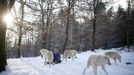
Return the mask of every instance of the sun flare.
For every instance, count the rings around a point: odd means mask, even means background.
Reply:
[[[6,26],[11,26],[13,23],[13,15],[12,17],[11,13],[9,13],[4,16],[4,22],[8,25]]]

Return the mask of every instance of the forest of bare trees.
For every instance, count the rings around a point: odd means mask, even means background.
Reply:
[[[130,45],[132,45],[134,40],[133,39],[134,36],[132,35],[133,31],[132,21],[133,22],[131,15],[133,15],[133,7],[128,0],[128,7],[124,8],[120,6],[118,7],[117,11],[113,11],[116,9],[110,5],[115,4],[111,0],[103,2],[102,0],[95,0],[91,1],[87,0],[69,0],[65,1],[59,0],[34,0],[36,1],[30,0],[17,0],[15,5],[20,5],[18,10],[14,5],[12,12],[12,14],[15,18],[14,25],[11,26],[13,27],[8,28],[8,33],[12,33],[12,35],[8,34],[7,37],[6,42],[7,46],[6,48],[8,57],[33,56],[35,56],[39,54],[39,49],[44,48],[49,50],[58,49],[61,53],[66,49],[75,49],[79,51],[90,50],[94,51],[94,49],[101,48],[107,49],[109,48],[118,47],[122,47]],[[12,37],[13,38],[8,38],[8,37]]]
[[[94,51],[96,49],[101,48],[105,49],[119,47],[125,47],[129,48],[132,45],[134,45],[134,34],[133,36],[134,30],[134,5],[133,0],[127,0],[127,4],[128,4],[126,8],[124,8],[119,5],[117,9],[112,6],[112,4],[117,3],[112,0],[104,0],[106,1],[100,0],[16,0],[13,7],[11,5],[12,9],[11,12],[14,19],[13,24],[7,26],[7,33],[4,32],[6,32],[6,28],[5,27],[3,31],[3,25],[2,20],[0,17],[0,49],[1,47],[0,54],[0,61],[6,58],[4,54],[6,53],[7,58],[14,57],[21,57],[38,56],[39,54],[39,50],[43,48],[50,50],[56,49],[63,53],[64,50],[69,49],[75,49],[78,51],[83,51],[90,50]],[[2,5],[5,0],[0,1],[0,2],[0,14],[2,17],[3,13],[2,11],[3,11],[7,10],[8,6],[7,8],[2,8],[9,5]],[[8,0],[9,1],[11,2],[15,0]],[[5,48],[4,41],[6,45],[6,47]],[[5,36],[6,33],[6,38]]]

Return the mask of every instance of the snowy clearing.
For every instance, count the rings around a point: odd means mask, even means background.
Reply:
[[[105,50],[105,51],[100,49],[95,53],[90,51],[84,52],[77,54],[77,59],[74,60],[76,61],[73,61],[69,59],[69,61],[65,62],[66,61],[62,61],[62,63],[54,65],[54,66],[49,67],[49,65],[45,65],[43,64],[43,60],[40,56],[36,57],[23,58],[17,59],[15,58],[7,59],[8,64],[7,69],[6,71],[0,73],[0,75],[83,75],[82,73],[84,68],[86,65],[87,60],[90,55],[93,54],[102,54],[107,51],[109,51],[110,50]],[[106,65],[106,69],[107,69],[109,75],[134,75],[134,52],[128,52],[120,51],[122,52],[118,52],[122,57],[122,62],[120,63],[114,64],[112,60],[112,65]],[[93,72],[92,67],[91,67],[86,71],[85,75],[94,75]],[[98,71],[98,75],[105,75],[105,74],[101,68],[99,66]],[[131,64],[127,65],[126,62],[131,62]],[[114,50],[115,52],[115,49],[111,49],[112,51]]]

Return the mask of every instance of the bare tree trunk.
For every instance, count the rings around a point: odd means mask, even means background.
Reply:
[[[46,14],[47,16],[46,26],[44,20],[45,20],[44,15],[45,17],[45,14],[43,6],[43,1],[39,1],[41,2],[40,5],[42,17],[42,28],[43,26],[42,30],[43,34],[42,32],[42,41],[43,39],[42,44],[42,48],[45,48],[49,50],[50,49],[49,46],[49,32],[48,34],[49,28],[49,22],[51,14],[50,15],[51,11],[51,4],[49,4],[53,2],[50,0],[51,1],[47,1],[47,5],[48,3],[47,8]]]
[[[8,3],[7,0],[0,0],[0,72],[5,70],[6,68],[7,63],[6,61],[6,57],[5,53],[6,55],[5,50],[5,43],[6,31],[7,27],[6,29],[6,25],[3,21],[3,15],[8,12],[7,11],[8,8],[9,12],[12,7],[15,1],[15,0],[10,1],[8,5]],[[8,7],[9,4],[10,7]]]
[[[77,50],[80,51],[81,49],[80,47],[82,39],[81,33],[79,38]]]
[[[126,35],[126,39],[127,45],[126,45],[129,50],[129,36],[130,30],[129,29],[129,25],[127,25],[128,30],[127,28],[126,32],[127,34]],[[131,6],[131,2],[132,1],[128,0],[128,9],[127,14],[128,20],[130,18]]]
[[[69,48],[70,49],[75,48],[76,49],[78,48],[74,46],[73,43],[74,41],[73,36],[74,38],[73,29],[74,29],[73,26],[75,22],[75,18],[74,20],[75,14],[75,10],[74,6],[75,2],[76,1],[72,0],[70,7],[72,9],[72,13],[71,16],[73,16],[73,20],[71,20],[72,25],[71,23],[69,27],[70,27],[69,31],[70,31],[69,35],[70,33],[69,39],[70,37]],[[71,10],[70,9],[70,11],[71,11]]]
[[[94,0],[93,8],[94,10],[93,9],[94,17],[93,22],[93,26],[92,39],[92,46],[91,50],[94,51],[95,47],[95,43],[96,39],[95,40],[96,30],[96,18],[97,20],[96,11],[96,0]]]
[[[47,43],[47,49],[50,50],[50,40],[51,36],[50,38],[51,33],[50,29],[51,27],[50,23],[51,25],[50,20],[52,13],[52,0],[48,0],[50,1],[47,1],[48,6],[47,9],[47,21],[46,25],[47,29],[46,32],[47,30],[46,35],[47,41],[46,39]]]
[[[51,44],[51,31],[52,31],[52,23],[51,23],[48,21],[49,22],[49,28],[48,28],[48,48],[50,50],[51,45],[50,44]],[[52,20],[51,16],[52,16],[52,8],[54,7],[52,5],[53,4],[52,0],[50,0],[51,2],[50,2],[51,4],[50,4],[50,11],[49,11],[49,16],[48,17],[50,18],[48,20],[50,20],[51,19]],[[51,22],[53,22],[51,21]]]
[[[20,0],[21,5],[20,9],[21,7],[20,11],[21,9],[20,13],[21,17],[20,15],[21,18],[19,26],[19,37],[18,41],[17,54],[18,54],[17,57],[20,58],[21,56],[21,50],[20,52],[21,47],[22,35],[23,22],[24,16],[24,1],[22,0]]]
[[[49,29],[48,41],[48,48],[50,51],[51,43],[51,29],[52,31],[51,25]]]
[[[6,37],[6,24],[5,23],[3,23],[3,18],[2,17],[3,16],[3,11],[6,11],[4,9],[0,9],[0,10],[2,10],[2,11],[0,11],[0,72],[5,70],[5,66],[7,65],[7,62],[6,62],[6,55],[5,55],[6,53],[5,53],[5,37]],[[3,3],[4,4],[4,3]],[[1,4],[0,5],[1,5]],[[0,6],[1,7],[1,6]]]
[[[82,38],[83,31],[84,29],[82,24],[82,27],[79,27],[79,39],[77,49],[79,52],[81,49],[80,44],[81,46]]]
[[[68,0],[68,8],[67,15],[66,28],[65,35],[65,39],[63,47],[63,52],[64,52],[68,43],[68,37],[69,31],[68,33],[69,28],[69,24],[70,20],[69,22],[70,16],[71,4],[71,0]]]
[[[41,27],[42,33],[41,34],[42,42],[41,40],[42,48],[46,48],[46,28],[44,20],[45,13],[44,12],[43,5],[43,1],[42,0],[38,0],[40,4],[38,5],[40,5],[41,13]]]
[[[43,34],[42,32],[42,41],[43,39],[42,44],[42,48],[45,48],[49,50],[50,49],[50,45],[48,44],[50,44],[49,39],[50,41],[50,33],[49,35],[50,31],[50,20],[53,8],[52,10],[52,0],[48,0],[50,1],[47,1],[47,9],[46,14],[43,7],[43,1],[39,1],[41,2],[40,5],[42,17],[42,28],[43,26],[42,30]],[[44,15],[45,17],[45,13],[47,18],[46,19],[46,25],[44,21],[45,20]]]

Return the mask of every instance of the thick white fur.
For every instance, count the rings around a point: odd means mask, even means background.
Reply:
[[[120,63],[121,61],[121,55],[120,55],[116,52],[109,51],[111,52],[106,52],[105,55],[114,60],[114,61],[116,65],[117,60],[116,62],[117,59]]]
[[[47,57],[48,61],[46,61],[50,64],[49,65],[53,64],[54,65],[53,59],[54,59],[53,53],[54,52],[50,51],[47,53]]]
[[[71,52],[74,60],[74,57],[77,58],[76,56],[77,52],[76,50],[71,50]]]
[[[63,54],[63,61],[65,59],[66,62],[68,58],[71,58],[73,61],[75,57],[76,58],[77,51],[75,50],[65,50]]]
[[[42,58],[45,58],[45,62],[47,62],[47,53],[50,52],[46,49],[41,49],[40,52]]]
[[[45,62],[43,63],[49,63],[49,65],[54,64],[53,61],[54,55],[53,57],[53,52],[51,51],[46,50],[48,49],[42,49],[40,50],[41,56],[45,58]]]
[[[101,67],[104,71],[106,74],[107,75],[108,75],[108,73],[105,68],[106,63],[107,64],[111,65],[111,63],[108,57],[104,55],[91,55],[88,59],[87,64],[83,71],[83,74],[85,74],[86,69],[90,67],[91,65],[93,68],[94,75],[97,75],[97,67],[100,66],[101,66]]]

